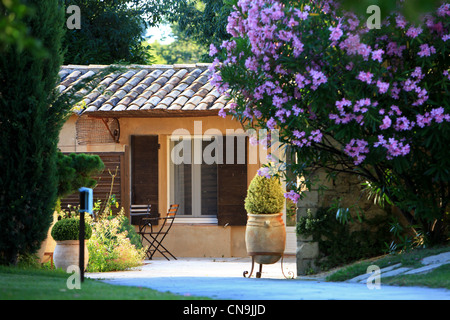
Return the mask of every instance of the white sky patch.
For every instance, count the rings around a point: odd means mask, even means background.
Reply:
[[[147,30],[146,37],[149,38],[149,43],[153,42],[157,40],[162,44],[169,44],[175,41],[175,40],[172,36],[170,25],[167,25],[163,24],[156,27],[152,27]]]

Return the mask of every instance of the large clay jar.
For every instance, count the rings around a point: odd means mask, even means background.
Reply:
[[[74,265],[79,266],[79,240],[66,240],[62,241],[56,241],[55,249],[53,255],[54,263],[56,268],[62,268],[65,272],[69,266]],[[89,257],[88,248],[87,250],[86,242],[85,240],[84,257],[84,264],[85,270],[88,263]]]
[[[249,255],[254,257],[255,261],[260,264],[272,264],[277,262],[282,256],[285,250],[286,236],[286,231],[281,212],[276,214],[248,214],[248,217],[245,236],[247,252]]]

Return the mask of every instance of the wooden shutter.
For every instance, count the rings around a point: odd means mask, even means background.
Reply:
[[[227,152],[226,147],[226,143],[224,143],[224,164],[219,164],[217,176],[218,180],[218,224],[222,226],[226,225],[239,226],[246,225],[247,215],[244,206],[244,202],[247,191],[247,150],[248,140],[245,141],[245,163],[240,165],[237,161],[238,157],[237,150],[237,139],[235,136],[234,141],[234,159],[233,164],[226,164],[226,158]]]
[[[104,163],[105,168],[101,174],[93,179],[97,180],[97,185],[93,189],[94,202],[99,199],[104,203],[108,198],[110,191],[112,185],[112,192],[119,204],[122,205],[121,184],[121,157],[124,153],[86,153],[89,154],[95,154],[99,156]],[[61,209],[66,210],[68,205],[75,206],[79,206],[79,193],[77,192],[68,196],[61,200]],[[120,209],[113,207],[113,212],[117,213]],[[112,178],[111,174],[115,174],[113,186],[112,183]]]
[[[150,136],[131,136],[131,158],[132,172],[131,176],[132,198],[131,203],[135,205],[144,205],[151,204],[151,213],[159,213],[158,200],[158,154],[159,144],[157,135]]]

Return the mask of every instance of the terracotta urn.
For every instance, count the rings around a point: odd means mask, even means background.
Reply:
[[[248,214],[245,238],[247,251],[250,256],[254,257],[254,261],[260,264],[272,264],[277,262],[282,256],[284,252],[286,241],[286,231],[284,222],[282,218],[282,213],[278,213],[276,214]]]
[[[70,265],[74,265],[79,266],[79,240],[66,240],[62,241],[56,241],[56,246],[53,255],[54,263],[56,268],[62,268],[65,272]],[[89,256],[87,246],[85,240],[84,256],[85,254],[84,260],[84,264],[85,270],[88,264]]]

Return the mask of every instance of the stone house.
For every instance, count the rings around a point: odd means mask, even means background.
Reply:
[[[82,105],[66,122],[60,134],[59,149],[65,153],[90,153],[100,155],[106,167],[94,191],[94,199],[105,199],[111,187],[112,175],[114,175],[113,193],[128,216],[133,205],[151,205],[151,210],[164,216],[171,204],[178,203],[180,207],[173,227],[164,244],[176,257],[246,257],[245,236],[246,214],[244,204],[247,187],[261,165],[260,159],[249,161],[252,147],[240,123],[229,116],[223,118],[218,115],[219,110],[230,102],[209,83],[210,73],[208,64],[176,65],[130,66],[100,76],[96,84],[79,92],[83,97]],[[61,79],[60,90],[63,94],[83,79],[106,70],[106,66],[63,66],[60,73]],[[222,136],[223,160],[210,164],[196,160],[196,155],[211,155],[211,144],[218,136]],[[296,243],[294,227],[292,225],[286,253],[295,254]],[[192,153],[192,161],[172,161],[179,155],[181,142],[186,143],[182,153]],[[62,200],[62,207],[78,202],[77,194]],[[234,150],[229,149],[228,141],[232,141]]]
[[[246,213],[244,209],[244,200],[248,185],[265,159],[253,155],[262,152],[248,143],[248,134],[242,130],[241,124],[230,116],[223,118],[218,115],[220,108],[229,106],[229,102],[209,82],[210,75],[209,64],[175,65],[129,66],[100,75],[94,86],[78,91],[84,97],[80,108],[73,113],[63,127],[58,146],[63,153],[88,153],[100,155],[106,166],[94,191],[94,199],[106,199],[110,189],[129,217],[133,205],[151,205],[151,210],[164,216],[171,203],[181,204],[174,226],[163,244],[177,257],[247,257],[245,245]],[[295,232],[295,219],[287,219],[284,211],[284,218],[287,223],[287,237],[286,254],[297,254],[298,274],[304,273],[318,255],[318,245],[307,239],[297,239]],[[306,214],[306,209],[317,208],[335,197],[345,196],[352,198],[359,189],[358,184],[345,179],[340,182],[335,182],[325,194],[313,191],[299,204],[298,215]],[[91,65],[87,66],[68,65],[61,68],[59,90],[64,94],[82,80],[105,72],[108,66]],[[211,155],[216,158],[218,149],[223,152],[221,161],[196,160],[197,155]],[[78,194],[62,200],[62,208],[70,204],[77,204]],[[233,146],[224,142],[215,146],[211,153],[211,145],[220,136]],[[177,155],[185,160],[189,158],[193,161],[176,161]]]

